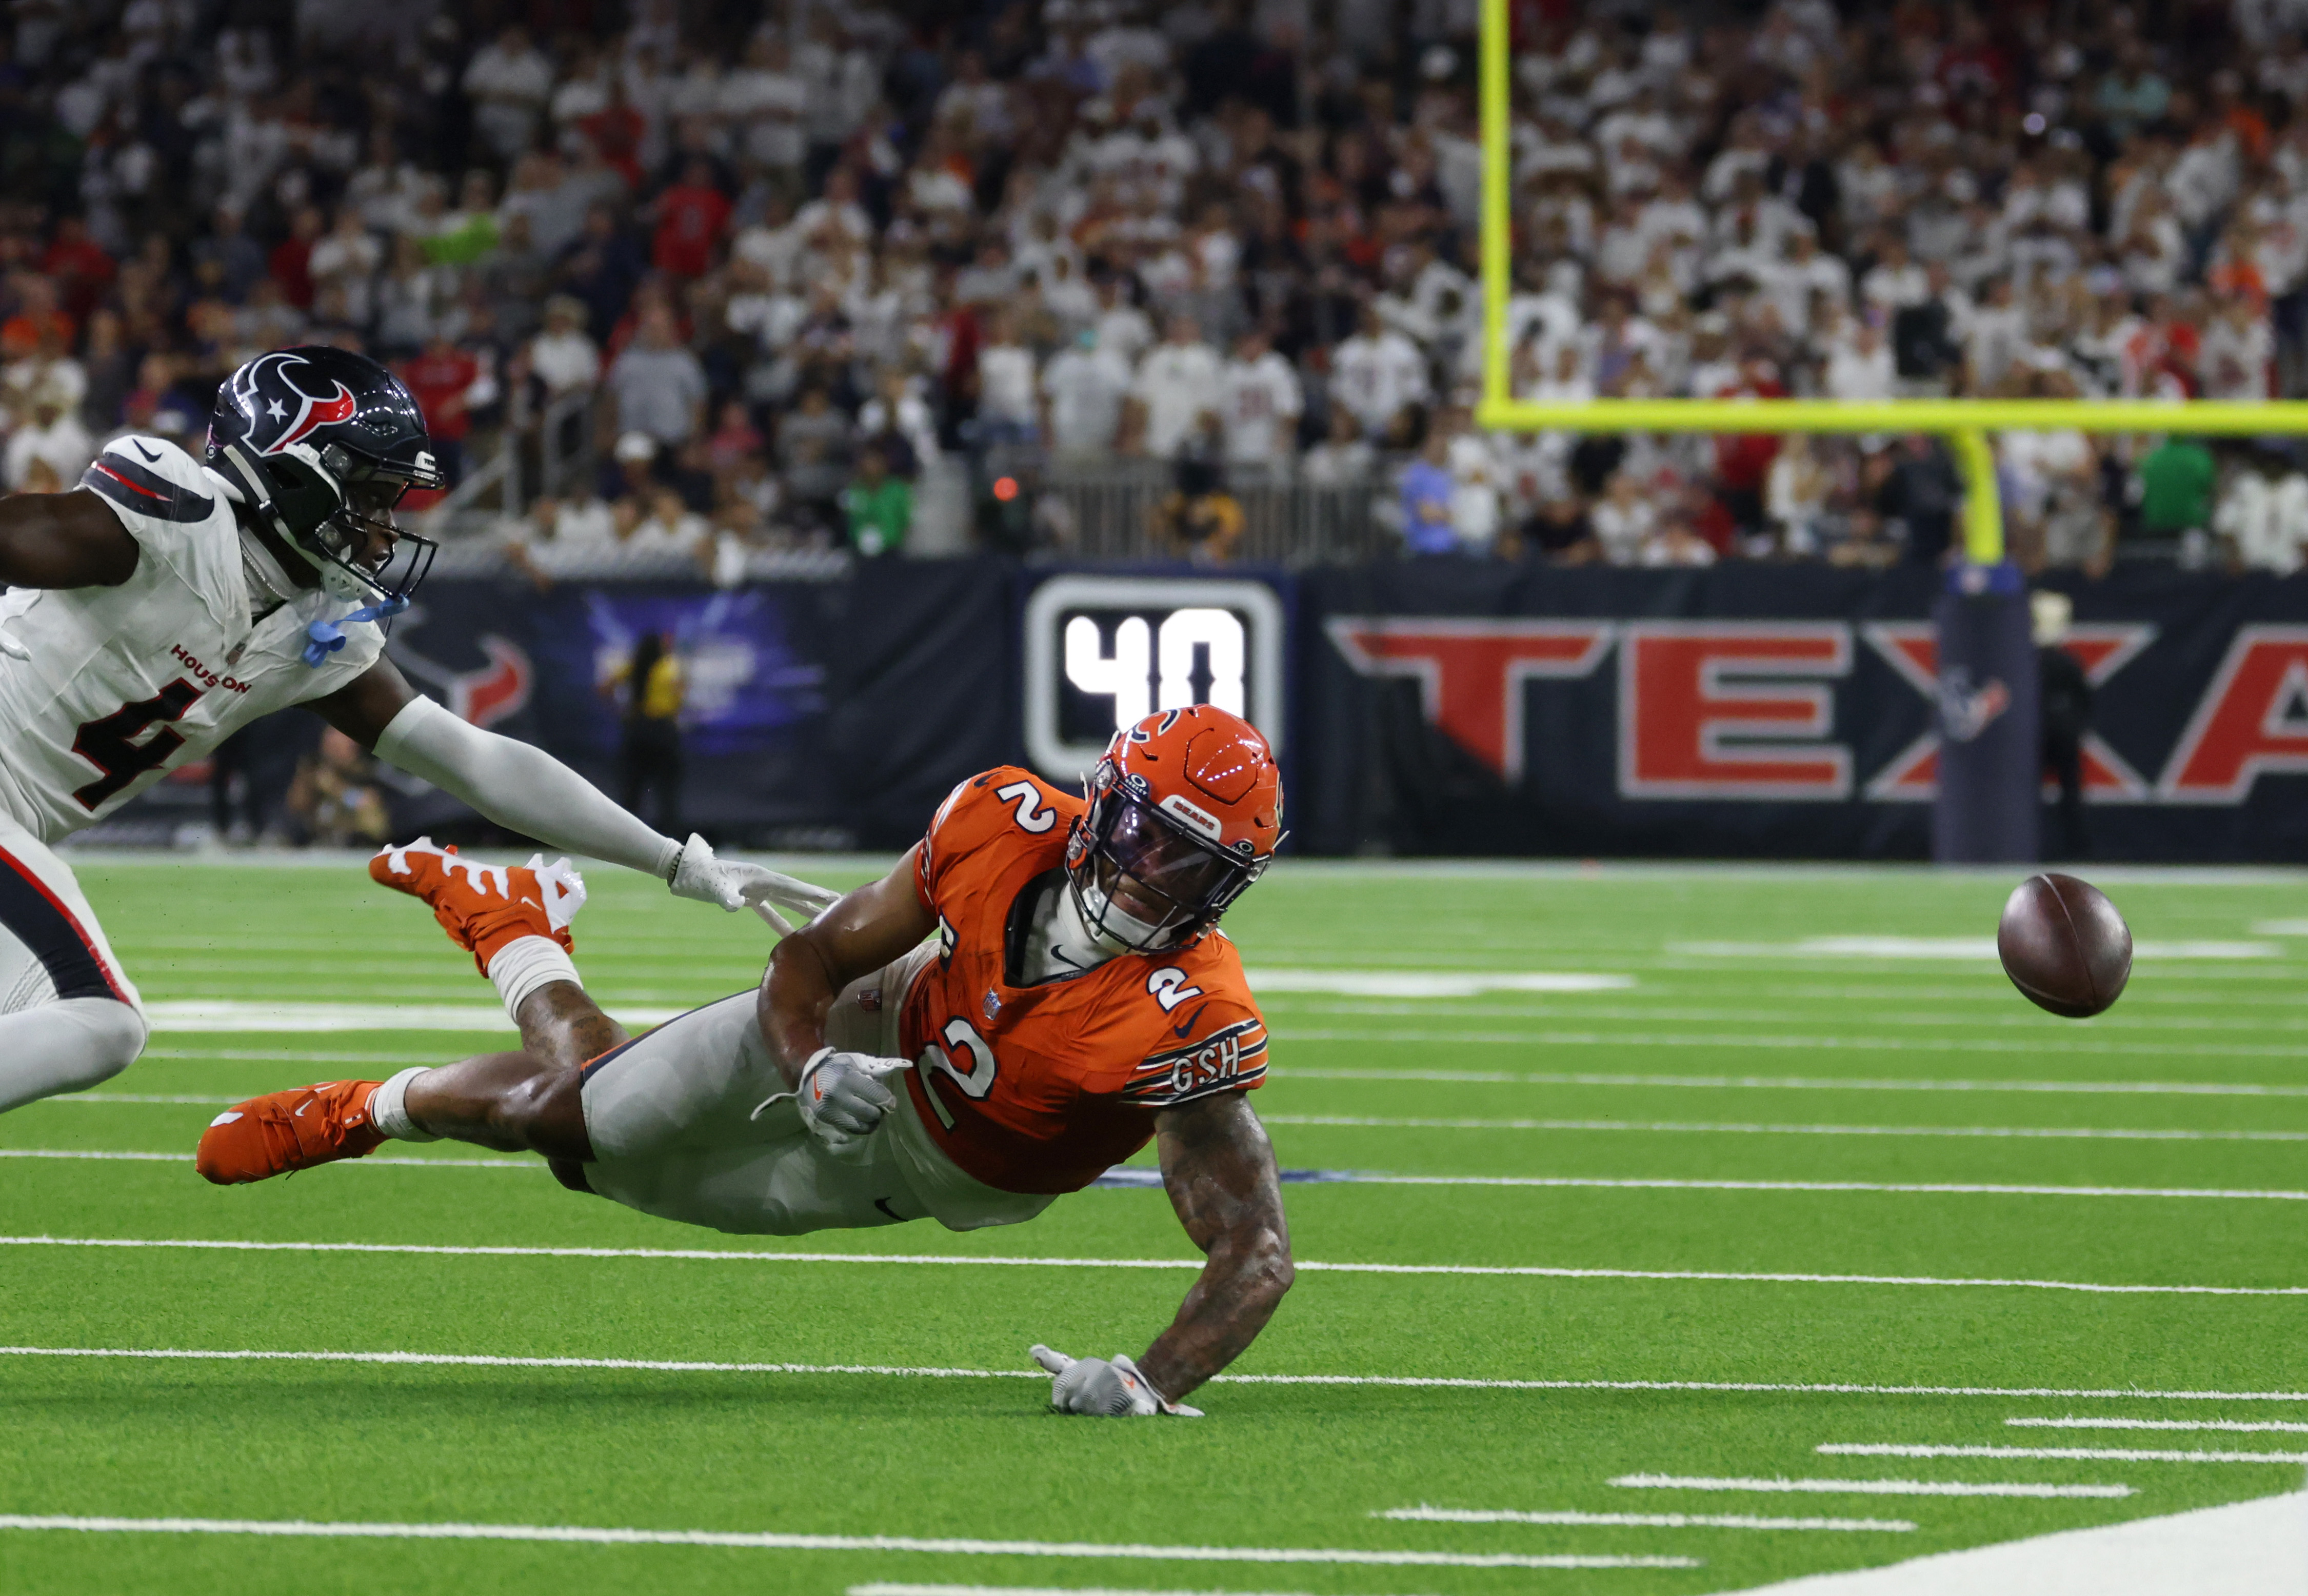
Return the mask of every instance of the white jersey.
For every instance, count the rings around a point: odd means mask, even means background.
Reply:
[[[303,660],[311,623],[340,620],[357,606],[314,590],[254,622],[234,512],[217,482],[183,449],[160,438],[131,436],[112,441],[82,479],[82,491],[95,491],[117,515],[141,548],[134,574],[119,586],[0,593],[0,627],[30,659],[0,649],[0,807],[48,845],[111,814],[176,767],[201,759],[233,732],[266,713],[334,693],[367,669],[383,654],[383,634],[373,623],[346,627],[344,645],[315,669]]]

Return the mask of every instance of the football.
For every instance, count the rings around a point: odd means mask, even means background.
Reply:
[[[2088,883],[2063,874],[2040,873],[2021,883],[2008,898],[1999,923],[1997,946],[2002,968],[2018,989],[2038,1006],[2063,1017],[2086,1018],[2105,1012],[2123,992],[2131,967],[2131,939],[2128,926],[2109,899]]]

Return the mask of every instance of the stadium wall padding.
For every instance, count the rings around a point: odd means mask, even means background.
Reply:
[[[1311,853],[1926,858],[1941,713],[1996,713],[1986,683],[1943,692],[1931,618],[1939,574],[1747,564],[1691,571],[1524,567],[1444,560],[1303,572],[1062,572],[990,559],[867,563],[846,581],[756,583],[729,593],[697,585],[436,581],[395,634],[392,651],[416,681],[472,719],[538,742],[617,792],[617,709],[598,685],[645,625],[672,630],[692,675],[686,824],[760,846],[906,846],[953,782],[995,763],[1026,763],[1033,672],[1064,674],[1069,614],[1095,615],[1098,669],[1124,659],[1130,613],[1156,698],[1161,623],[1209,583],[1247,628],[1252,700],[1262,627],[1281,629],[1282,691],[1248,711],[1284,738],[1294,847]],[[2094,681],[2097,721],[2087,759],[2092,850],[2098,858],[2174,861],[2308,861],[2308,577],[2195,575],[2143,565],[2096,582],[2058,582],[2075,600],[2074,651]],[[1084,747],[1112,703],[1070,678],[1042,685],[1043,746]],[[453,829],[456,807],[436,792],[400,798],[395,827]],[[1069,609],[1028,600],[1057,574],[1093,595]],[[1207,692],[1225,660],[1194,652],[1194,691]],[[1279,604],[1240,604],[1246,585],[1271,591]],[[1038,654],[1024,635],[1030,624],[1052,630]]]

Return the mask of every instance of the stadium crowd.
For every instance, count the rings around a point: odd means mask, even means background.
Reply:
[[[557,550],[849,545],[872,555],[906,545],[926,475],[1029,458],[1052,482],[1132,456],[1179,473],[1162,528],[1184,554],[1223,559],[1249,487],[1370,494],[1408,551],[1660,565],[1807,556],[1865,566],[1943,556],[1960,493],[1951,462],[1931,440],[1505,436],[1471,427],[1481,301],[1471,273],[1478,184],[1472,6],[1462,0],[986,0],[972,4],[426,0],[14,0],[0,65],[0,337],[9,487],[69,487],[105,436],[134,427],[198,441],[217,381],[252,352],[309,339],[359,346],[397,363],[455,470],[510,436],[538,498],[521,554],[543,577]],[[1513,387],[1521,395],[2265,395],[2308,387],[2308,8],[2293,0],[1973,6],[1792,0],[1702,26],[1673,8],[1524,0],[1515,8]],[[2308,479],[2281,453],[2056,433],[2002,439],[2003,496],[2028,563],[2103,569],[2123,537],[2174,542],[2191,558],[2294,569],[2308,539]],[[599,482],[550,479],[589,437],[600,442]],[[1023,520],[1013,543],[1065,535],[1060,516]]]

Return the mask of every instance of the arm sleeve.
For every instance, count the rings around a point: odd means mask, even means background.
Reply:
[[[660,835],[550,755],[526,744],[470,725],[421,694],[406,705],[388,725],[375,745],[378,757],[442,789],[501,825],[537,838],[547,844],[669,880],[683,849],[678,841]]]

